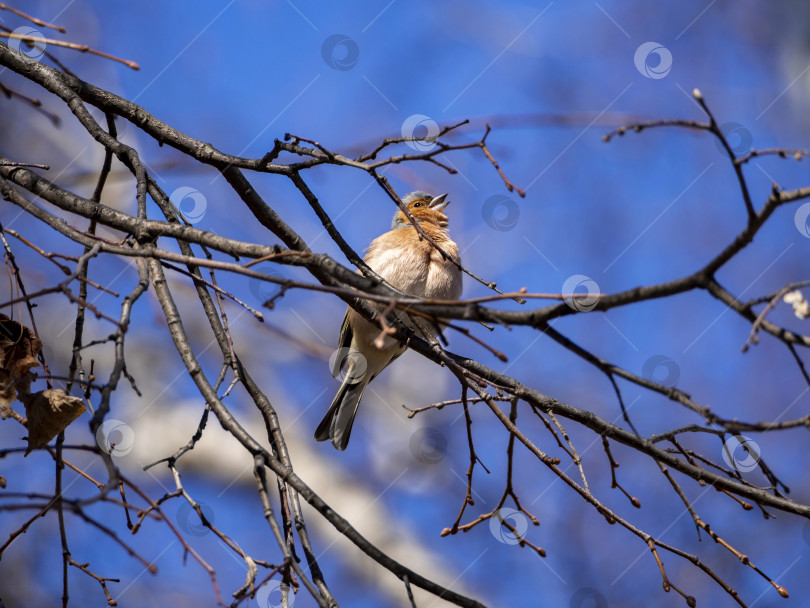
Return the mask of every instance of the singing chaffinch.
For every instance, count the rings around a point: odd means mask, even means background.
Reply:
[[[406,350],[406,346],[390,336],[384,335],[380,349],[373,342],[382,334],[380,329],[349,307],[344,318],[339,337],[339,350],[332,367],[332,377],[339,377],[342,367],[345,375],[327,413],[315,431],[315,439],[319,441],[330,439],[336,449],[345,450],[364,389],[379,373]],[[462,289],[462,275],[460,269],[449,260],[443,259],[442,254],[418,233],[404,213],[399,209],[394,216],[390,230],[373,240],[364,259],[368,266],[398,290],[409,295],[439,299],[459,299]],[[424,191],[415,191],[403,198],[403,202],[423,230],[452,259],[459,263],[458,245],[452,241],[447,232],[448,218],[443,212],[449,202],[445,194],[434,197]],[[396,318],[413,329],[421,329],[404,313],[398,313]],[[420,327],[436,333],[438,329],[421,322]],[[385,306],[377,304],[377,309],[382,310]]]

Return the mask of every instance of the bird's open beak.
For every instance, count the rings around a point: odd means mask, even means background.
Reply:
[[[430,208],[439,211],[443,211],[446,206],[450,204],[450,201],[446,200],[447,193],[437,196],[432,199],[428,206]]]

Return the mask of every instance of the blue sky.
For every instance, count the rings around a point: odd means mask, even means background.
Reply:
[[[637,2],[409,2],[370,3],[232,2],[114,3],[78,0],[55,14],[52,3],[34,3],[25,10],[68,27],[67,37],[139,63],[140,72],[91,56],[57,51],[81,78],[130,99],[179,130],[231,154],[261,158],[285,132],[301,135],[347,155],[363,153],[412,122],[442,126],[469,119],[447,142],[475,142],[490,122],[489,146],[508,178],[528,192],[524,200],[509,192],[480,150],[447,154],[456,176],[427,163],[395,164],[385,174],[400,195],[416,189],[450,193],[450,229],[469,268],[504,289],[559,293],[570,276],[585,275],[607,293],[677,278],[694,271],[728,244],[745,225],[745,212],[731,165],[708,134],[659,128],[603,142],[601,136],[624,122],[662,118],[705,119],[690,93],[698,87],[721,125],[737,132],[741,148],[801,147],[807,138],[807,52],[802,47],[801,9],[699,0],[662,5]],[[450,375],[410,353],[378,379],[363,404],[349,451],[337,454],[324,444],[298,447],[355,480],[396,518],[391,525],[409,532],[460,577],[464,587],[491,606],[573,606],[592,588],[611,606],[682,606],[682,598],[662,592],[656,565],[641,541],[603,519],[521,450],[516,491],[542,523],[526,537],[549,552],[545,561],[518,547],[495,541],[486,525],[453,537],[439,538],[440,529],[452,523],[463,498],[467,454],[463,420],[450,408],[420,415],[448,446],[436,463],[419,462],[406,447],[418,424],[404,420],[403,400],[410,408],[459,396]],[[596,354],[640,374],[655,356],[673,361],[679,387],[727,418],[795,418],[806,412],[810,398],[788,351],[767,335],[745,355],[740,350],[751,326],[708,295],[696,292],[598,314],[561,318],[553,327]],[[345,304],[323,294],[292,293],[282,298],[263,326],[230,308],[241,355],[293,431],[308,439],[336,388],[321,354],[334,348]],[[644,506],[635,511],[611,484],[609,470],[599,443],[584,456],[595,493],[650,533],[698,554],[756,606],[776,605],[776,595],[762,579],[708,539],[696,543],[694,526],[657,468],[616,446],[620,479]],[[605,376],[535,331],[471,328],[511,359],[504,365],[461,336],[452,336],[451,349],[507,372],[544,393],[614,420],[620,411]],[[780,606],[802,606],[809,594],[805,522],[786,514],[766,523],[758,510],[746,512],[725,497],[683,481],[704,519],[792,593]],[[138,576],[143,568],[116,548],[97,544],[88,530],[77,534],[74,550],[130,581],[120,605],[158,605],[173,593],[179,606],[211,603],[207,575],[154,530],[131,539],[150,558],[160,555],[160,576]],[[188,437],[202,408],[150,300],[138,304],[130,342],[148,397],[140,401],[126,391],[114,416],[133,425],[148,401],[157,417],[176,404],[189,404]],[[166,192],[191,187],[205,195],[198,227],[244,240],[275,243],[213,172],[153,143],[127,124],[124,139],[136,147]],[[780,209],[750,247],[718,274],[719,282],[745,300],[805,278],[810,241],[793,225],[796,206]],[[394,206],[365,173],[325,166],[303,175],[350,244],[359,252],[389,225]],[[230,536],[257,552],[272,545],[251,484],[225,482],[191,466],[185,478]],[[483,409],[473,409],[476,446],[492,475],[476,471],[477,500],[467,519],[494,507],[504,488],[506,435]],[[317,250],[344,260],[300,195],[283,177],[252,175],[257,190]],[[795,501],[808,502],[803,432],[756,436],[764,457],[782,473]],[[322,556],[327,579],[343,606],[400,606],[367,583],[336,548]],[[640,432],[647,435],[701,420],[659,396],[621,384]],[[34,142],[35,162],[50,162],[54,172],[98,168],[98,151],[64,113],[63,133],[76,139],[57,148]],[[762,205],[774,180],[786,189],[807,185],[807,163],[768,157],[745,166],[755,207]],[[671,579],[705,605],[731,605],[731,600],[710,579],[681,559],[663,555]],[[245,573],[209,536],[194,537],[220,571],[224,596],[239,587]],[[26,541],[35,545],[41,594],[59,593],[43,573],[59,566],[60,555],[47,545],[53,521]],[[47,133],[45,118],[16,106],[13,121],[0,119],[9,132]],[[210,340],[191,296],[182,300],[197,347]],[[266,293],[243,279],[220,277],[223,284],[258,306]],[[494,228],[485,203],[495,195],[508,196],[509,224]],[[99,273],[120,278],[123,293],[134,276],[123,261],[99,264]],[[106,203],[132,211],[132,183],[122,181]],[[523,414],[532,438],[555,455],[553,437]],[[98,602],[99,590],[74,572],[77,599]],[[309,351],[279,339],[279,328],[314,345]],[[158,473],[142,483],[158,497],[168,477]],[[585,450],[594,436],[568,424],[571,437]],[[248,421],[257,416],[238,396],[230,406]],[[775,310],[773,320],[802,329],[786,308]],[[464,297],[487,295],[486,287],[466,279]],[[720,445],[695,440],[694,445],[720,459]],[[214,378],[220,365],[211,350],[202,358]],[[41,229],[31,219],[13,218],[33,236]],[[76,151],[87,139],[88,155],[70,166]],[[75,189],[87,196],[93,182],[77,179]],[[67,351],[55,345],[54,359],[65,364]],[[53,300],[45,310],[65,310],[66,302]],[[42,480],[52,473],[46,458],[41,458]],[[365,576],[387,576],[369,563]],[[644,43],[657,52],[635,58]],[[301,592],[295,606],[315,605]],[[60,110],[58,102],[41,93],[49,108]],[[92,440],[81,427],[74,440]],[[288,266],[284,276],[306,277]],[[32,549],[20,541],[17,556]],[[47,281],[44,270],[30,281]]]

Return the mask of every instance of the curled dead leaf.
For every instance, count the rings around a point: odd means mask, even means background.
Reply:
[[[0,415],[3,419],[15,415],[11,409],[11,403],[16,399],[18,394],[23,395],[28,394],[34,377],[29,370],[39,365],[37,357],[42,348],[41,342],[28,328],[0,313]]]
[[[16,378],[22,377],[32,368],[38,366],[37,355],[41,352],[42,346],[41,342],[28,328],[0,313],[0,367]]]
[[[48,443],[86,410],[85,404],[81,398],[68,395],[61,389],[51,389],[28,395],[24,400],[27,418],[28,436],[28,454],[32,448],[44,446]]]

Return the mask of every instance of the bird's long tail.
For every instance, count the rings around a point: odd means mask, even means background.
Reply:
[[[363,392],[367,383],[363,379],[359,382],[351,382],[357,378],[352,378],[350,374],[346,374],[325,416],[315,431],[315,438],[318,442],[330,439],[336,449],[345,450],[348,444],[353,424]]]

